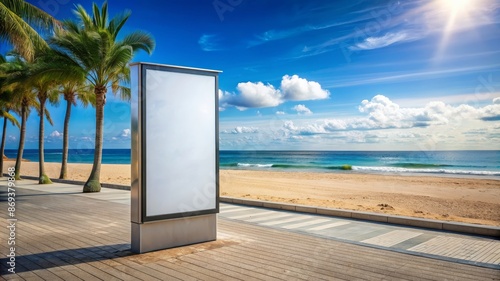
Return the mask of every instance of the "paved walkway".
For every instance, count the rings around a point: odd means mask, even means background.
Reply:
[[[327,217],[326,216],[305,214],[254,207],[225,204],[221,204],[221,211],[220,216],[229,219],[293,232],[302,233],[349,243],[369,246],[388,250],[470,264],[474,264],[493,268],[500,269],[500,241],[493,238],[475,236],[423,229],[347,219]]]
[[[221,212],[219,216],[217,241],[137,255],[130,252],[130,192],[122,190],[104,189],[98,194],[82,194],[80,186],[61,184],[41,186],[26,180],[16,182],[16,219],[16,274],[6,274],[8,228],[0,227],[0,252],[1,280],[238,280],[500,280],[500,272],[498,262],[498,241],[487,238],[348,220],[226,204],[221,204]],[[7,224],[6,182],[4,178],[0,184],[0,212],[2,221]],[[476,263],[481,266],[471,265],[466,263]]]

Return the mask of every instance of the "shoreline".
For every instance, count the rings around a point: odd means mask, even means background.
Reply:
[[[279,171],[264,171],[220,169],[220,195],[231,197],[332,208],[380,213],[487,225],[500,226],[500,184],[498,180],[487,179],[427,176],[388,175],[357,173],[326,173]],[[130,164],[102,164],[100,182],[130,186]],[[86,181],[93,164],[84,164],[68,163],[68,180]],[[38,162],[22,162],[21,175],[38,176]],[[47,175],[51,178],[58,178],[60,170],[60,163],[46,162],[45,167]],[[7,160],[4,164],[4,172],[15,162]]]
[[[263,168],[259,169],[248,169],[229,167],[219,167],[219,170],[240,171],[269,172],[299,173],[335,174],[353,174],[381,176],[390,176],[413,177],[422,177],[424,176],[442,178],[470,179],[485,180],[493,180],[500,181],[500,176],[490,175],[483,175],[452,173],[415,172],[406,172],[402,173],[392,172],[378,172],[358,170],[323,170],[291,169],[282,169],[278,168],[268,169]],[[124,164],[122,163],[104,163],[101,165],[132,165],[129,163]],[[23,158],[22,163],[37,163],[39,162]],[[92,165],[92,163],[67,163],[70,165]],[[16,159],[8,158],[4,158],[3,162],[14,162]],[[46,160],[45,164],[56,164],[60,165],[60,162],[47,162]]]
[[[500,181],[500,176],[488,175],[459,174],[436,173],[428,172],[429,173],[421,172],[407,172],[403,173],[389,172],[375,172],[356,170],[311,170],[289,169],[238,169],[223,167],[219,170],[245,171],[266,172],[302,173],[300,172],[307,173],[330,174],[349,174],[372,175],[390,176],[413,177],[420,177],[425,176],[441,178],[473,179],[483,180],[495,180]]]

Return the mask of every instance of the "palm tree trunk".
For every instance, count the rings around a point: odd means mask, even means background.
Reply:
[[[8,118],[4,117],[3,128],[2,138],[0,148],[0,177],[3,176],[3,158],[5,146],[6,134],[7,123],[7,119]]]
[[[39,184],[51,184],[52,182],[49,177],[45,174],[44,167],[44,126],[45,108],[46,98],[40,98],[40,110],[39,117],[40,115],[39,134]]]
[[[66,179],[67,177],[67,165],[68,157],[69,143],[68,145],[69,139],[69,122],[71,113],[71,109],[72,105],[70,100],[66,100],[67,103],[64,123],[63,134],[63,146],[62,159],[61,170],[60,174],[59,179]]]
[[[83,192],[100,192],[101,188],[100,179],[100,174],[102,158],[103,135],[103,131],[104,109],[105,99],[106,87],[102,86],[98,87],[96,86],[94,91],[96,95],[96,120],[95,141],[95,145],[94,158],[92,170],[88,180],[84,185]]]
[[[19,145],[16,158],[15,171],[15,179],[17,180],[21,180],[20,175],[21,166],[24,147],[26,130],[27,110],[27,105],[22,105],[21,114],[21,125],[20,134]]]

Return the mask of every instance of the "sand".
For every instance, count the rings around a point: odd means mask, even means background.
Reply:
[[[419,176],[381,175],[345,173],[276,172],[262,171],[220,170],[220,195],[306,205],[364,211],[470,223],[500,226],[500,180]],[[101,182],[126,185],[130,185],[130,165],[102,164]],[[91,169],[91,164],[68,164],[68,173],[71,180],[86,181]],[[38,162],[22,162],[22,175],[38,176]],[[50,178],[58,178],[60,170],[60,163],[45,163],[46,172]],[[4,163],[4,171],[15,164],[11,160]]]

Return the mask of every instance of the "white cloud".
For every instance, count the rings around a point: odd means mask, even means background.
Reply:
[[[250,133],[254,133],[258,132],[258,129],[253,127],[249,127],[239,126],[235,128],[230,132],[234,134]]]
[[[422,128],[440,125],[447,125],[460,126],[462,122],[469,120],[496,121],[500,119],[500,104],[493,104],[478,108],[463,104],[456,106],[452,106],[439,101],[430,102],[423,107],[415,108],[402,108],[388,98],[382,95],[378,95],[369,100],[363,100],[358,108],[360,112],[366,114],[366,117],[342,119],[331,119],[319,120],[314,123],[301,126],[297,126],[291,121],[284,122],[283,129],[292,133],[303,135],[326,134],[338,131],[363,130]]]
[[[286,100],[292,100],[296,101],[325,99],[329,97],[330,94],[328,90],[324,90],[318,82],[313,81],[309,81],[300,77],[296,75],[290,76],[286,75],[282,77],[281,85],[281,89]]]
[[[229,130],[224,130],[219,133],[223,134],[247,134],[256,133],[259,131],[258,128],[254,127],[240,126],[238,126],[234,128]]]
[[[52,132],[49,136],[53,138],[59,138],[63,137],[63,133],[58,132],[57,130],[56,130]]]
[[[434,101],[438,100],[450,104],[466,104],[487,102],[493,100],[494,104],[496,99],[495,100],[494,96],[500,95],[500,92],[491,92],[482,94],[478,93],[467,94],[453,95],[443,96],[423,97],[415,97],[399,98],[396,100],[392,100],[401,106],[423,106],[428,103]],[[498,103],[500,103],[500,98],[498,98]]]
[[[376,95],[370,101],[364,99],[359,107],[359,111],[368,114],[367,123],[367,129],[380,128],[401,128],[424,127],[435,125],[446,124],[454,120],[478,117],[476,109],[468,105],[463,104],[455,107],[444,103],[440,101],[429,102],[425,107],[415,108],[402,108],[397,104],[393,102],[388,98],[382,95]]]
[[[119,143],[124,143],[130,141],[131,137],[131,129],[127,128],[125,129],[113,136],[110,136],[106,137],[105,141],[111,141]]]
[[[247,47],[252,47],[263,44],[269,42],[295,36],[304,32],[306,32],[312,30],[312,26],[301,26],[295,28],[283,30],[269,30],[257,35],[255,35],[255,38],[251,40],[247,43]]]
[[[368,37],[362,42],[348,48],[354,51],[363,50],[368,50],[381,48],[392,45],[396,43],[399,43],[413,41],[421,37],[413,35],[406,31],[402,31],[394,33],[389,32],[382,36],[378,37]]]
[[[260,82],[246,82],[238,83],[237,88],[239,94],[232,93],[225,91],[219,90],[219,110],[221,111],[230,106],[234,106],[241,110],[252,108],[274,107],[291,100],[295,101],[324,99],[328,98],[330,93],[322,88],[319,83],[301,78],[296,75],[291,76],[285,75],[282,79],[280,89],[275,88],[273,85]]]
[[[256,83],[250,82],[240,83],[236,86],[240,94],[238,95],[231,95],[228,100],[228,103],[232,105],[243,109],[250,108],[254,108],[271,107],[276,106],[282,103],[282,97],[280,91],[276,89],[270,84],[265,85],[261,82]]]
[[[301,104],[294,106],[292,109],[296,111],[298,115],[310,115],[314,113],[308,108],[304,105]]]
[[[479,118],[484,121],[500,121],[500,98],[497,98],[493,100],[494,104],[490,105],[488,105],[480,109],[479,110]]]
[[[268,30],[262,33],[255,35],[253,40],[248,40],[247,47],[252,47],[273,41],[293,37],[311,31],[320,30],[329,28],[333,26],[339,25],[338,20],[334,24],[330,24],[317,26],[310,25],[295,27],[294,28],[277,30],[276,29]]]
[[[124,138],[130,138],[131,134],[131,130],[129,129],[126,129],[122,130],[122,131],[119,137]]]
[[[345,131],[347,132],[342,132],[341,135],[347,142],[352,143],[379,143],[381,138],[384,138],[377,134],[376,134],[359,131]]]
[[[284,115],[287,114],[283,111],[276,111],[276,115]]]
[[[220,41],[215,34],[204,34],[199,38],[198,43],[203,51],[216,51],[221,50],[218,43]]]
[[[283,117],[274,115],[245,121],[237,120],[225,123],[224,129],[221,133],[221,146],[225,149],[295,149],[354,150],[358,149],[367,150],[435,150],[460,149],[500,149],[500,126],[496,120],[500,120],[500,104],[494,104],[490,98],[490,104],[483,106],[477,105],[473,107],[467,104],[450,104],[439,101],[433,101],[423,105],[413,106],[403,106],[382,95],[380,95],[359,103],[359,112],[357,116],[349,116],[336,118],[328,117],[320,119],[300,118],[293,114],[289,114]],[[245,133],[257,128],[256,133]],[[239,130],[235,130],[239,126],[243,126]]]
[[[229,105],[230,100],[232,99],[234,95],[226,91],[223,91],[219,89],[218,93],[219,99],[219,111],[224,111]]]
[[[301,127],[295,125],[294,122],[289,120],[290,121],[285,121],[282,128],[283,128],[285,132],[293,133],[301,135],[307,135],[322,134],[327,133],[326,129],[325,128],[322,124],[309,124],[305,126],[301,126]]]
[[[295,131],[298,129],[294,124],[293,121],[285,121],[283,125],[283,126],[286,130]]]

